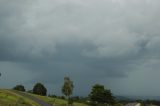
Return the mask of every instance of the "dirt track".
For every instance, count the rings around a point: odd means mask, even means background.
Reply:
[[[16,93],[17,93],[17,94],[28,98],[41,105],[42,106],[54,106],[52,105],[51,105],[39,99],[28,94],[16,91],[12,91]]]

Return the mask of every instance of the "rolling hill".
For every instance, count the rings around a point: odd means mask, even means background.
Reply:
[[[18,106],[16,105],[21,106],[43,106],[43,105],[41,105],[33,99],[31,98],[35,98],[37,99],[45,102],[52,105],[57,106],[65,106],[67,103],[67,101],[62,99],[53,98],[44,96],[41,96],[33,94],[28,94],[30,93],[16,91],[4,89],[0,89],[0,106]],[[74,103],[73,106],[88,106],[88,105],[81,103]],[[44,106],[47,106],[45,104]]]
[[[40,106],[40,105],[33,101],[25,97],[19,95],[15,93],[10,90],[2,89],[0,89],[0,106],[18,106],[16,105],[25,106]]]

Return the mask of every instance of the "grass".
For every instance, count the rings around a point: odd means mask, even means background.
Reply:
[[[0,106],[40,106],[40,105],[29,99],[21,96],[12,92],[9,90],[0,89]]]
[[[13,92],[11,91],[13,90],[8,90],[0,89],[0,106],[40,106],[40,105],[29,99],[25,97],[23,97]],[[43,96],[32,94],[30,94],[30,95],[42,100],[48,103],[53,105],[54,106],[65,106],[67,105],[67,101],[63,99],[51,98],[52,97]],[[88,105],[81,103],[74,102],[72,106],[88,106]],[[116,106],[122,106],[121,104],[117,105],[119,104],[115,105]]]
[[[25,97],[23,97],[13,92],[11,91],[13,90],[0,89],[0,106],[40,106],[40,105],[29,99]],[[29,94],[31,95],[42,100],[55,106],[66,106],[67,102],[66,100],[54,98],[43,96],[36,95],[34,94]],[[77,102],[73,103],[73,106],[88,106],[88,105],[81,103],[75,103]]]
[[[43,96],[33,94],[29,94],[31,95],[42,100],[55,106],[66,106],[67,102],[66,100],[62,99],[53,98],[49,97]],[[78,103],[74,102],[73,105],[74,106],[89,106],[87,105],[82,103]]]

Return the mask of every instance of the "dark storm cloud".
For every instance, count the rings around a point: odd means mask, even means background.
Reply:
[[[128,90],[127,84],[134,83],[141,78],[145,81],[145,76],[149,75],[151,70],[155,72],[152,76],[159,74],[159,71],[154,71],[159,69],[159,55],[160,51],[159,47],[160,43],[159,29],[160,25],[159,21],[160,17],[159,12],[160,1],[142,0],[106,0],[98,1],[94,0],[90,1],[76,0],[71,0],[67,1],[61,0],[45,0],[47,1],[37,0],[34,1],[30,0],[16,0],[12,1],[6,0],[0,0],[0,64],[2,72],[9,76],[13,73],[21,73],[16,76],[28,76],[21,82],[31,87],[32,84],[36,82],[44,82],[51,91],[53,85],[55,84],[55,91],[59,91],[64,76],[71,76],[77,86],[80,86],[80,92],[78,88],[74,91],[79,95],[78,91],[85,95],[91,85],[95,83],[102,83],[108,85],[118,94],[128,93],[129,94],[136,94]],[[143,84],[137,83],[139,87],[144,88]],[[11,78],[8,81],[16,79],[15,77]],[[133,76],[140,76],[137,78],[133,78]],[[4,78],[2,82],[7,82]],[[129,86],[136,86],[133,84]],[[125,91],[122,90],[126,87]],[[11,87],[13,84],[10,83]],[[142,93],[144,96],[145,92]],[[4,86],[8,86],[4,84]]]

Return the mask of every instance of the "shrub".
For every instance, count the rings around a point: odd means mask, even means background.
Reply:
[[[33,93],[36,94],[44,96],[46,96],[47,92],[47,90],[43,84],[39,83],[35,84],[35,86],[33,88]]]
[[[22,85],[17,85],[12,89],[15,90],[21,91],[25,92],[25,87]]]

